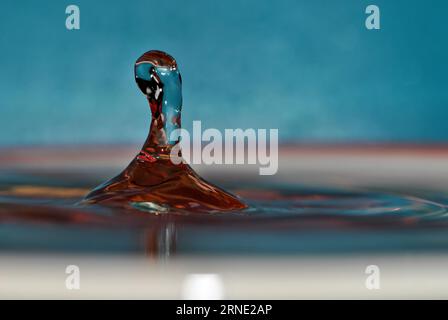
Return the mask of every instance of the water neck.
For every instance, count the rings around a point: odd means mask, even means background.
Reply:
[[[157,66],[146,62],[136,65],[136,80],[139,87],[146,96],[152,113],[149,135],[145,143],[144,148],[153,148],[161,151],[168,150],[175,145],[178,141],[177,135],[173,134],[173,131],[181,128],[181,114],[182,104],[181,77],[177,68]]]
[[[153,146],[166,147],[172,146],[178,142],[177,136],[173,135],[173,131],[181,128],[181,121],[182,99],[180,77],[178,70],[166,71],[160,70],[156,71],[159,76],[163,86],[158,88],[159,92],[152,95],[147,96],[152,115],[151,116],[151,125],[148,140]]]

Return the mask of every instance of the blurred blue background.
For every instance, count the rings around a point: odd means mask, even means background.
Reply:
[[[448,25],[445,20],[448,10],[448,1],[398,0],[390,1],[281,1],[212,1],[208,0],[176,1],[52,1],[22,1],[2,1],[0,13],[0,87],[0,145],[21,145],[142,143],[148,131],[150,113],[145,100],[133,81],[133,63],[140,54],[152,48],[167,51],[177,59],[183,77],[184,91],[183,126],[190,129],[192,120],[203,120],[203,127],[228,128],[278,128],[281,142],[433,142],[448,141],[447,38]],[[381,30],[368,31],[365,27],[365,7],[370,4],[379,5],[381,12]],[[78,5],[81,12],[81,30],[70,31],[65,28],[65,7],[70,4]]]

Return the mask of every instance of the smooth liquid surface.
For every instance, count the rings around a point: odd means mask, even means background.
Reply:
[[[153,208],[116,207],[97,205],[79,207],[75,205],[95,178],[91,173],[79,176],[56,174],[49,175],[13,174],[0,174],[0,249],[10,251],[122,253],[143,254],[156,258],[165,258],[178,255],[201,254],[287,255],[308,254],[366,252],[391,252],[407,250],[441,251],[448,250],[447,217],[447,200],[443,197],[426,200],[419,197],[377,192],[313,189],[308,188],[253,185],[241,183],[227,187],[248,201],[249,208],[223,214],[218,212],[200,215],[184,210],[159,211]]]

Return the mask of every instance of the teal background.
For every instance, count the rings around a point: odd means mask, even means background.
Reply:
[[[152,48],[167,51],[177,59],[182,74],[184,94],[183,126],[190,129],[192,120],[203,120],[202,128],[278,128],[281,142],[448,142],[447,37],[448,1],[399,0],[377,1],[300,1],[296,0],[260,1],[214,1],[210,0],[164,1],[8,1],[2,0],[0,12],[0,146],[29,145],[142,143],[147,135],[150,113],[145,100],[133,81],[133,63],[140,54]],[[365,28],[365,9],[368,4],[377,4],[381,10],[381,31],[370,31]],[[70,4],[79,5],[81,13],[81,30],[70,31],[65,28],[65,7]]]

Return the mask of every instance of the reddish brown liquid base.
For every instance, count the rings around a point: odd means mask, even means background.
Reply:
[[[243,209],[248,207],[234,196],[202,179],[189,165],[182,163],[177,165],[172,163],[170,159],[170,151],[177,144],[168,140],[169,134],[175,124],[180,129],[180,122],[181,98],[178,104],[169,105],[174,100],[167,95],[173,92],[173,87],[179,90],[177,98],[181,97],[180,87],[181,81],[174,58],[160,51],[149,51],[140,57],[136,62],[136,80],[140,89],[147,97],[152,114],[151,127],[148,137],[140,153],[121,174],[96,188],[85,197],[82,204],[102,204],[121,207],[135,207],[136,203],[149,203],[165,210],[186,210],[193,212],[230,211]],[[165,84],[161,75],[157,73],[157,68],[165,68],[166,72],[174,72],[173,77],[168,79]],[[176,116],[167,116],[168,111],[176,110]],[[137,68],[142,66],[145,71],[143,75],[141,70],[137,72]],[[149,68],[147,73],[145,68]]]
[[[187,164],[173,165],[170,160],[158,160],[154,162],[142,162],[136,158],[131,163],[121,174],[100,186],[87,195],[83,203],[94,204],[92,203],[110,204],[114,206],[129,207],[131,202],[149,202],[175,209],[186,209],[190,211],[202,212],[215,210],[222,211],[228,211],[246,208],[246,205],[240,201],[234,196],[215,186],[207,182],[197,175]]]

